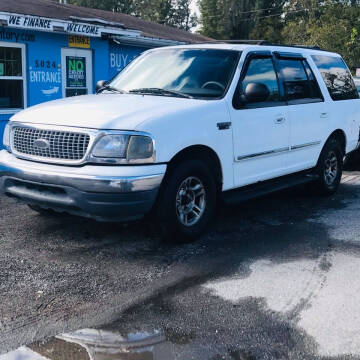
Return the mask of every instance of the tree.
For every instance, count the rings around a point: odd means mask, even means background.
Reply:
[[[331,51],[340,53],[344,58],[352,71],[360,65],[360,0],[354,0],[260,0],[199,0],[201,15],[200,21],[202,34],[219,39],[263,39],[275,43],[317,46]]]
[[[300,13],[290,15],[285,17],[285,24],[282,32],[283,42],[291,44],[301,44],[318,46],[327,50],[339,53],[343,56],[351,70],[355,70],[356,67],[360,65],[360,45],[359,41],[360,21],[360,6],[356,2],[328,1],[315,4],[313,2],[311,11],[308,10]]]
[[[178,28],[188,31],[197,25],[198,21],[197,15],[191,11],[191,0],[177,0],[174,7],[172,25]]]
[[[218,39],[223,36],[222,23],[221,19],[222,15],[222,10],[218,0],[199,0],[199,6],[201,15],[200,18],[201,29],[200,32],[205,35],[212,38]]]
[[[265,35],[278,39],[281,32],[281,20],[280,15],[285,0],[199,0],[199,5],[201,13],[200,21],[201,27],[200,32],[205,35],[216,38],[231,39],[248,39],[252,38],[263,39]]]
[[[198,24],[196,15],[191,12],[190,6],[191,0],[69,0],[69,3],[81,6],[94,8],[116,12],[120,12],[139,17],[145,20],[153,21],[161,24],[189,30]]]

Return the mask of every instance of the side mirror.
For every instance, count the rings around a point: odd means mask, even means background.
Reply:
[[[270,95],[270,92],[268,88],[265,84],[261,83],[249,83],[246,87],[244,93],[245,101],[249,103],[262,102],[266,101]]]
[[[104,80],[101,80],[97,82],[96,87],[96,93],[105,86],[107,85],[108,81]]]

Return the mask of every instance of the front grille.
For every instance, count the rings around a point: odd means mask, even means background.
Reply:
[[[84,158],[90,141],[90,136],[87,134],[64,131],[48,130],[20,127],[14,127],[12,130],[13,136],[12,147],[17,153],[26,155],[52,159],[75,160],[80,160]],[[44,140],[48,145],[44,147],[40,147],[33,144],[38,140]]]

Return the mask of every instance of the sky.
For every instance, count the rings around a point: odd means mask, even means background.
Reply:
[[[195,11],[198,16],[200,15],[198,6],[197,5],[197,0],[192,0],[191,4],[191,8],[194,13]]]
[[[200,17],[200,13],[197,3],[198,0],[192,0],[191,5],[191,10],[196,13],[198,17]],[[200,25],[197,25],[195,28],[191,29],[191,32],[195,32],[200,29]]]

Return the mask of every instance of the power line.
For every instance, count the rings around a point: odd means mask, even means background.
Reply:
[[[258,12],[270,10],[273,10],[282,8],[282,6],[278,7],[274,7],[259,9],[252,10],[246,11],[238,12],[238,14],[244,14]],[[224,15],[220,14],[219,15],[215,15],[207,16],[207,18],[217,17],[221,17]]]
[[[283,12],[281,13],[268,15],[260,17],[252,18],[248,18],[240,19],[239,22],[252,21],[260,19],[268,18],[272,17],[283,16],[287,15],[289,13],[296,13],[304,11],[308,11],[310,9],[301,9],[299,10],[294,10]]]
[[[273,17],[285,15],[289,13],[295,13],[305,11],[309,11],[309,9],[303,8],[305,9],[291,10],[290,10],[275,14],[265,15],[260,17],[252,18],[245,18],[238,20],[238,22],[253,21],[259,19],[261,19]],[[223,14],[219,14],[219,15],[210,16],[206,16],[206,18],[216,18],[225,16]],[[239,14],[256,12],[254,11],[243,12],[239,12]],[[269,8],[272,9],[277,9],[275,8]],[[262,9],[262,10],[266,10],[267,9]],[[256,11],[260,11],[260,10],[256,10]]]

